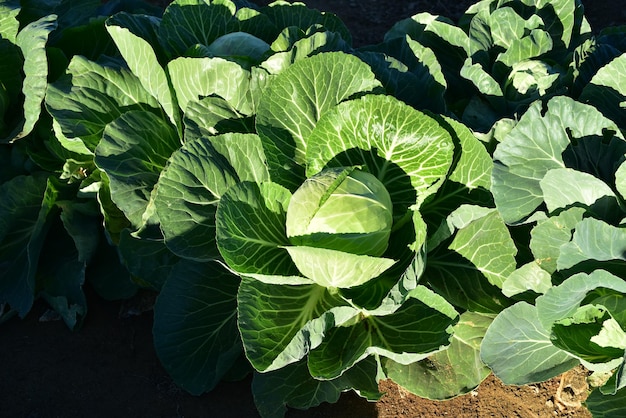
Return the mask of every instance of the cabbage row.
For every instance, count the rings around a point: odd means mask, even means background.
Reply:
[[[0,247],[0,323],[14,315],[26,316],[36,298],[44,298],[71,328],[78,328],[88,311],[83,288],[87,283],[106,299],[125,299],[141,288],[160,292],[154,308],[154,340],[158,357],[176,382],[193,395],[210,391],[223,379],[238,379],[252,372],[255,402],[261,417],[282,417],[288,407],[306,409],[336,399],[350,389],[371,401],[379,399],[378,381],[387,377],[418,396],[442,400],[473,390],[491,371],[506,383],[519,385],[547,380],[580,364],[593,372],[596,387],[585,404],[598,417],[618,416],[626,405],[625,351],[626,347],[626,27],[591,31],[580,0],[481,0],[469,8],[457,23],[425,12],[395,23],[380,44],[353,49],[349,29],[334,15],[281,1],[260,8],[243,0],[175,0],[163,12],[140,2],[59,1],[43,2],[0,1]]]

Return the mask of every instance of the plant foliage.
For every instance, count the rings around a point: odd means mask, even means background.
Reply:
[[[254,374],[252,389],[261,416],[283,416],[288,407],[304,409],[335,400],[348,389],[371,401],[379,399],[378,380],[388,377],[419,396],[444,400],[472,390],[491,372],[510,385],[544,381],[580,364],[610,378],[592,393],[586,404],[595,417],[615,416],[624,403],[626,236],[625,43],[623,26],[592,32],[579,0],[481,0],[468,9],[458,23],[425,12],[395,23],[381,44],[353,49],[349,30],[336,16],[280,0],[262,8],[241,0],[175,0],[163,11],[139,2],[54,1],[44,3],[0,1],[0,320],[28,314],[36,298],[43,298],[74,329],[88,312],[83,288],[87,283],[108,300],[127,298],[143,287],[159,293],[154,309],[154,344],[162,364],[181,387],[196,395],[213,389],[220,381]]]

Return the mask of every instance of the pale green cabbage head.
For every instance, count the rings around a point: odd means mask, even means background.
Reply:
[[[292,245],[331,249],[359,255],[381,256],[387,248],[392,225],[392,203],[388,192],[382,183],[373,175],[355,168],[330,168],[306,180],[293,195],[288,206],[286,224],[287,235]]]

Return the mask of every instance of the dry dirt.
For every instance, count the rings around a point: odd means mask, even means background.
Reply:
[[[13,319],[0,326],[0,417],[22,418],[109,417],[165,418],[184,417],[242,418],[257,417],[248,381],[222,383],[211,393],[198,397],[191,396],[175,386],[160,364],[154,351],[151,332],[152,312],[128,318],[119,318],[120,303],[103,301],[87,289],[90,312],[80,332],[72,333],[60,322],[39,322],[47,308],[40,302],[24,320]],[[443,402],[431,402],[407,393],[390,382],[381,382],[381,388],[386,394],[378,403],[369,403],[352,393],[345,393],[336,405],[325,404],[307,411],[288,411],[289,418],[332,418],[479,417],[507,418],[590,417],[589,413],[579,405],[586,395],[585,371],[577,369],[560,378],[532,386],[505,387],[492,375],[478,388],[470,394]],[[337,0],[333,1],[313,0],[305,2],[310,7],[333,12],[343,19],[353,34],[355,46],[380,42],[384,33],[394,22],[422,11],[428,11],[455,19],[471,2],[461,1]],[[626,0],[601,1],[586,0],[586,16],[594,29],[626,23]],[[153,2],[163,4],[163,0]]]
[[[0,418],[101,418],[122,417],[145,418],[258,418],[250,390],[250,379],[238,382],[223,382],[214,391],[199,397],[191,396],[176,386],[160,364],[154,350],[151,332],[152,312],[146,312],[136,316],[120,315],[123,303],[103,301],[87,287],[89,313],[81,330],[73,333],[60,321],[41,321],[47,311],[45,304],[39,301],[24,320],[14,318],[0,326]],[[387,394],[377,403],[370,403],[351,392],[343,394],[338,403],[321,405],[306,411],[289,410],[286,418],[376,418],[451,417],[532,418],[565,417],[590,418],[588,412],[579,404],[587,394],[585,371],[576,369],[561,378],[530,386],[518,387],[504,386],[492,375],[472,393],[444,402],[427,401],[408,393],[389,381],[381,382],[380,389]]]

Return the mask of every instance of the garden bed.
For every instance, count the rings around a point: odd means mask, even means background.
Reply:
[[[77,332],[70,332],[62,321],[49,319],[49,312],[44,303],[38,303],[24,320],[14,318],[0,328],[0,367],[6,377],[0,381],[0,403],[4,416],[20,418],[109,417],[127,416],[158,418],[198,417],[235,418],[258,417],[250,389],[250,378],[237,382],[222,382],[214,391],[198,397],[192,396],[176,386],[159,362],[154,349],[151,331],[152,314],[150,310],[137,315],[143,308],[141,298],[130,303],[107,302],[88,290],[89,313],[82,329]],[[560,378],[530,386],[520,387],[504,386],[492,375],[478,388],[469,394],[444,402],[429,401],[409,394],[390,382],[381,382],[381,388],[386,394],[379,402],[371,403],[351,392],[343,394],[337,404],[325,404],[305,411],[289,410],[287,418],[325,418],[460,417],[528,418],[533,417],[591,417],[586,410],[572,405],[584,398],[584,376],[576,369],[568,374],[563,384],[563,395],[557,396],[561,382]]]
[[[157,358],[152,335],[153,316],[151,308],[154,294],[142,293],[130,302],[110,302],[104,300],[86,285],[88,314],[80,331],[72,332],[40,300],[23,320],[13,318],[0,326],[0,366],[4,374],[0,388],[0,415],[31,418],[88,416],[95,417],[126,416],[149,417],[258,417],[250,389],[250,378],[235,382],[225,382],[209,393],[198,397],[192,396],[176,386]],[[337,404],[324,404],[306,411],[289,410],[287,417],[428,417],[447,416],[470,417],[589,417],[589,413],[579,404],[586,396],[586,371],[578,368],[559,377],[539,384],[520,387],[504,386],[492,375],[470,393],[445,402],[431,402],[412,395],[385,380],[380,386],[385,395],[379,402],[370,403],[351,392],[345,393]],[[347,1],[308,1],[307,6],[336,13],[346,24],[352,33],[355,47],[380,42],[385,31],[400,19],[424,11],[455,18],[472,2],[382,1],[371,0]],[[622,0],[609,3],[590,1],[585,14],[594,29],[626,23],[626,4]]]

